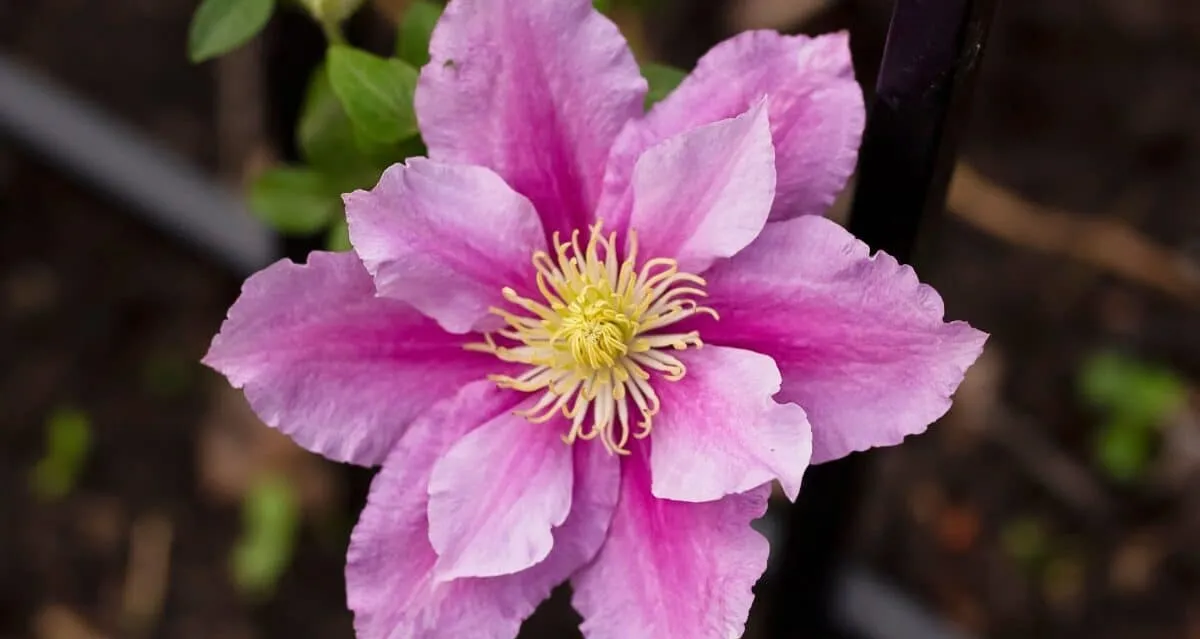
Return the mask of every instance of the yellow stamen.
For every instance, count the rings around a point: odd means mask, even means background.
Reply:
[[[509,287],[502,290],[503,299],[529,315],[495,307],[490,311],[504,320],[508,327],[484,336],[484,342],[466,344],[468,350],[492,353],[503,361],[529,365],[520,376],[496,375],[490,378],[502,387],[541,395],[531,407],[519,413],[533,423],[543,423],[560,414],[571,423],[563,441],[599,439],[612,454],[628,454],[628,439],[648,437],[661,404],[652,384],[652,377],[676,382],[687,374],[685,364],[668,352],[702,347],[698,332],[656,332],[699,313],[718,318],[714,310],[699,305],[694,299],[705,297],[705,281],[696,275],[680,272],[676,260],[655,257],[638,266],[637,233],[630,231],[623,260],[618,250],[616,232],[605,236],[599,222],[592,227],[586,245],[581,245],[578,229],[567,242],[554,235],[554,255],[540,250],[531,257],[542,302],[525,298]],[[509,345],[498,344],[496,336],[509,341]]]

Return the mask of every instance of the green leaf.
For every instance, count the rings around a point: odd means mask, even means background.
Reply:
[[[1094,456],[1096,461],[1110,477],[1121,482],[1129,482],[1138,480],[1143,476],[1153,457],[1154,433],[1144,428],[1126,421],[1117,420],[1105,425],[1095,442]]]
[[[348,225],[345,219],[340,220],[331,227],[326,237],[326,247],[328,251],[342,252],[349,251],[352,247],[349,236]]]
[[[405,13],[399,27],[396,40],[395,50],[397,57],[416,68],[420,68],[429,61],[429,45],[432,32],[445,7],[428,0],[415,0]]]
[[[1113,479],[1123,482],[1136,481],[1142,477],[1152,462],[1159,437],[1158,428],[1187,402],[1187,383],[1172,371],[1113,351],[1096,354],[1084,363],[1079,375],[1079,391],[1082,399],[1104,413],[1104,421],[1093,442],[1093,455],[1096,463]]]
[[[329,49],[328,60],[329,79],[334,92],[357,130],[367,138],[387,143],[398,142],[417,133],[417,124],[413,107],[413,96],[418,74],[414,68],[399,59],[385,59],[360,50],[345,46],[334,46]]]
[[[611,0],[593,0],[593,5],[596,10],[601,12],[606,13],[610,11],[612,4]]]
[[[296,142],[304,159],[309,163],[324,170],[356,170],[376,165],[375,161],[361,150],[354,127],[332,88],[326,66],[322,65],[316,69],[311,77],[296,131]]]
[[[44,455],[34,467],[30,476],[31,488],[37,498],[49,501],[60,499],[71,492],[82,469],[90,448],[91,424],[87,414],[74,409],[60,408],[50,415],[46,423],[46,450]]]
[[[359,153],[370,162],[371,167],[377,169],[376,176],[383,168],[401,160],[405,157],[401,148],[410,138],[405,138],[398,142],[383,142],[371,136],[359,128],[355,127],[353,132],[354,142]]]
[[[282,478],[267,476],[256,482],[244,497],[242,505],[242,530],[231,556],[234,581],[243,593],[257,597],[270,594],[292,559],[299,523],[297,499],[292,489]]]
[[[180,357],[172,353],[156,353],[148,356],[142,361],[141,372],[141,387],[149,393],[162,398],[177,398],[188,389],[193,382],[196,371],[196,364],[190,358]]]
[[[224,54],[246,43],[262,30],[269,20],[274,10],[274,0],[203,0],[193,16],[190,27],[188,44],[190,60],[195,64]]]
[[[418,135],[407,139],[400,143],[396,148],[400,158],[403,159],[413,157],[419,157],[428,156],[428,150],[422,138]]]
[[[252,187],[250,197],[250,207],[257,217],[274,229],[284,234],[305,235],[321,231],[331,223],[340,205],[340,192],[327,176],[312,169],[289,167],[282,167],[268,170],[256,180]]]
[[[1188,385],[1171,370],[1152,365],[1118,353],[1102,353],[1092,357],[1083,366],[1080,378],[1080,393],[1087,402],[1130,424],[1131,428],[1153,428],[1184,404]]]
[[[325,25],[336,25],[342,22],[361,6],[364,0],[300,0],[301,3],[318,23]]]
[[[1049,539],[1044,525],[1039,519],[1031,517],[1023,517],[1006,523],[1001,529],[1000,538],[1001,544],[1007,554],[1027,568],[1033,568],[1045,559],[1049,552]]]
[[[683,80],[687,76],[686,72],[671,66],[655,63],[646,63],[641,66],[642,75],[648,80],[649,88],[645,102],[645,109],[649,108],[669,95]]]

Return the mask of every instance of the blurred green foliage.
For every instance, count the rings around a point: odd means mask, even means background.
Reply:
[[[683,80],[686,76],[686,72],[674,67],[657,63],[646,63],[641,66],[641,70],[649,85],[649,89],[646,98],[645,106],[648,109],[669,95]]]
[[[241,46],[258,34],[268,22],[275,8],[275,0],[204,0],[197,9],[191,22],[188,41],[189,56],[192,62],[197,63],[220,56]]]
[[[363,4],[364,0],[299,0],[319,24],[335,27],[351,15]]]
[[[146,357],[141,363],[141,387],[150,394],[162,398],[175,398],[187,391],[194,381],[197,370],[197,364],[191,357],[169,352],[159,352]]]
[[[339,193],[326,174],[310,168],[285,166],[273,168],[263,173],[252,186],[250,196],[250,208],[261,220],[282,233],[300,235],[316,233],[328,227],[338,214],[337,199]]]
[[[31,490],[37,498],[47,501],[59,500],[71,492],[82,470],[91,446],[91,423],[87,413],[71,408],[58,408],[48,418],[45,425],[46,448],[43,456],[32,470],[30,478]]]
[[[1105,352],[1096,355],[1085,362],[1081,370],[1079,385],[1081,397],[1104,416],[1094,441],[1094,459],[1113,479],[1124,482],[1135,481],[1142,477],[1153,456],[1155,446],[1159,438],[1159,426],[1173,413],[1181,409],[1186,399],[1187,387],[1184,381],[1172,371],[1115,352]]]
[[[439,4],[425,0],[416,0],[410,6],[401,20],[396,40],[395,51],[398,58],[418,69],[429,61],[429,46],[432,32],[443,11],[443,7]]]
[[[1033,571],[1041,567],[1050,552],[1048,535],[1042,520],[1032,517],[1022,517],[1006,523],[1002,528],[1000,534],[1001,545],[1007,554],[1028,570]]]
[[[259,479],[243,497],[242,510],[242,529],[231,555],[232,570],[235,584],[244,595],[255,599],[268,597],[272,594],[279,579],[291,563],[300,522],[297,499],[293,490],[282,478],[269,475]]]
[[[349,251],[352,247],[350,242],[348,225],[343,215],[329,230],[326,237],[326,245],[329,250],[334,251]]]

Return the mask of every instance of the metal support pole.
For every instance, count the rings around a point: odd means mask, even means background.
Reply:
[[[910,262],[923,219],[941,214],[956,143],[997,0],[897,0],[860,153],[857,188],[848,229],[876,250],[883,250],[904,262]],[[781,569],[772,594],[771,636],[779,639],[853,636],[837,620],[838,577],[843,569],[870,457],[862,453],[810,469],[798,502],[791,510]],[[894,639],[910,639],[894,627]]]
[[[272,262],[275,252],[272,234],[247,214],[239,196],[225,191],[181,159],[163,149],[132,128],[109,117],[40,76],[0,56],[0,133],[12,138],[91,185],[129,204],[133,210],[154,226],[197,249],[234,272],[244,276]]]

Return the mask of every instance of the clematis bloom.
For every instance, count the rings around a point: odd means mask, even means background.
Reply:
[[[351,540],[346,576],[357,632],[363,638],[510,638],[552,588],[569,579],[588,639],[716,639],[740,636],[767,556],[767,542],[748,525],[765,512],[771,481],[795,499],[806,465],[897,442],[941,416],[986,336],[963,323],[945,323],[939,295],[888,255],[875,254],[823,215],[853,169],[864,116],[844,33],[814,38],[760,31],[741,34],[713,49],[675,92],[644,114],[645,81],[617,28],[585,0],[452,0],[435,31],[415,103],[429,155],[387,169],[374,189],[345,196],[353,253],[313,253],[304,265],[282,261],[249,278],[204,361],[242,389],[261,418],[310,450],[339,461],[382,466]]]

